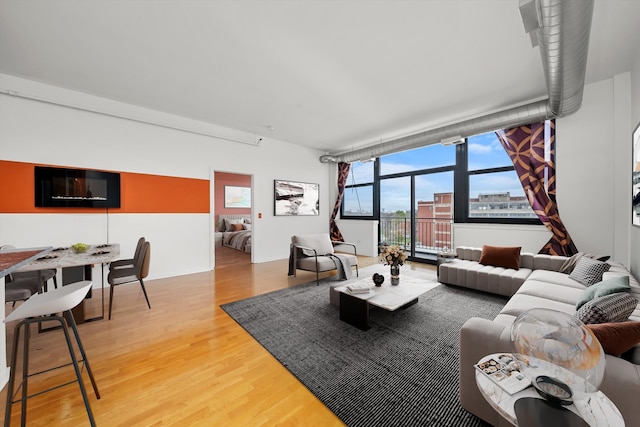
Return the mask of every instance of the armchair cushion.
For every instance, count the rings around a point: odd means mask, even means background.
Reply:
[[[334,253],[334,249],[332,244],[328,233],[321,233],[323,234],[303,235],[292,236],[292,242],[294,245],[301,246],[308,248],[313,249],[317,252],[317,255],[323,255],[330,254]]]

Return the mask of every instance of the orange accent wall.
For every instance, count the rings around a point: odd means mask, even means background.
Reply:
[[[109,212],[114,213],[210,213],[210,184],[209,180],[120,172],[121,178],[121,208],[109,208]],[[0,160],[0,213],[96,213],[102,210],[93,208],[36,208],[34,200],[34,166],[57,166],[28,163],[5,161]]]

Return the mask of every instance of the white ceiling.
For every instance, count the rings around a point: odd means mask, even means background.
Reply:
[[[0,72],[248,132],[336,153],[365,144],[375,144],[384,139],[466,118],[547,96],[539,49],[532,48],[518,12],[518,0],[333,0],[236,0],[232,1],[88,0],[0,0]],[[640,0],[596,0],[586,74],[587,84],[630,70],[631,57],[638,54]]]

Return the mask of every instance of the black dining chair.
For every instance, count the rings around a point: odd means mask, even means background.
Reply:
[[[139,281],[142,289],[149,309],[151,308],[148,296],[145,287],[143,279],[147,277],[149,272],[150,258],[150,243],[144,240],[141,244],[141,249],[136,251],[133,259],[118,260],[111,263],[109,267],[109,273],[107,279],[110,286],[109,307],[109,319],[111,319],[112,307],[114,291],[115,286],[136,281]]]

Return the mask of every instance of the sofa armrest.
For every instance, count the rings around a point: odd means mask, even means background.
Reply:
[[[460,331],[460,352],[459,365],[460,399],[461,406],[466,410],[495,426],[509,425],[489,404],[479,391],[475,379],[475,370],[474,365],[483,357],[489,354],[514,351],[510,338],[510,329],[490,320],[474,317],[466,321]]]

